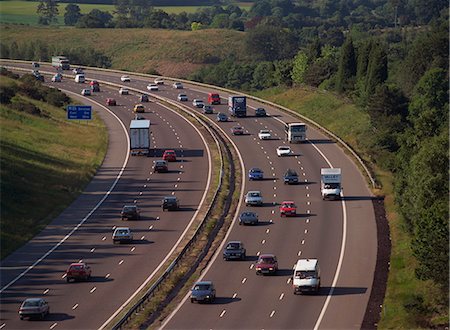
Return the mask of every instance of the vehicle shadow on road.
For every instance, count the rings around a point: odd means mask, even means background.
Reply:
[[[288,277],[292,277],[293,273],[293,271],[294,270],[290,269],[279,268],[277,272],[273,274],[273,276]]]
[[[267,221],[257,221],[259,222],[255,225],[258,226],[269,226],[274,224],[273,222]]]
[[[383,197],[369,196],[345,196],[341,198],[341,200],[348,201],[360,201],[369,200],[367,201],[376,200],[381,200],[385,199]]]
[[[44,320],[45,321],[62,321],[72,319],[76,318],[72,315],[69,315],[65,313],[58,313],[50,312]]]
[[[215,302],[212,302],[213,305],[217,305],[228,304],[240,301],[242,299],[237,297],[236,298],[228,297],[216,297],[214,301]]]
[[[308,139],[308,143],[309,142],[312,144],[333,144],[336,142],[330,139]]]
[[[318,295],[326,296],[330,295],[331,288],[332,289],[333,288],[333,292],[331,294],[333,296],[349,295],[360,294],[365,294],[367,290],[367,288],[362,287],[321,287],[319,292]]]

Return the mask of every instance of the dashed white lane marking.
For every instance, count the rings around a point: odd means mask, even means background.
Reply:
[[[170,193],[173,195],[176,193],[174,192]]]
[[[226,310],[223,310],[220,315],[219,317],[222,318],[226,312]]]
[[[271,213],[274,214],[275,212],[275,210],[272,210]]]
[[[79,305],[80,304],[75,304],[72,308],[72,310],[75,310]]]
[[[310,214],[310,210],[307,210],[307,214]]]
[[[273,172],[273,176],[276,176],[275,172],[274,174]]]
[[[255,264],[251,264],[249,268],[249,269],[253,269],[254,265]]]
[[[289,278],[288,277],[287,284],[290,284],[291,280],[291,278]]]
[[[179,186],[176,184],[173,186],[176,188]]]
[[[278,188],[275,186],[272,188],[275,190]]]
[[[49,329],[52,329],[56,327],[57,325],[56,321],[55,323],[51,325]]]
[[[267,229],[266,231],[267,235],[270,231],[270,229]]]
[[[307,185],[306,187],[307,191],[309,188]]]
[[[177,178],[177,181],[180,181],[181,179],[182,178]]]
[[[182,170],[183,166],[183,165],[181,165],[180,167]]]
[[[269,223],[273,223],[273,220],[271,219],[270,218]]]
[[[140,196],[143,194],[141,190],[139,193]]]
[[[284,293],[282,293],[279,298],[279,300],[282,300],[284,296]]]
[[[115,230],[116,226],[114,226],[113,225],[112,230]]]
[[[83,259],[81,259],[80,258],[79,263],[83,263]]]
[[[296,264],[294,264],[292,268],[294,270],[296,266]]]
[[[149,230],[152,230],[153,229],[153,225],[151,225],[150,227],[149,225]]]
[[[123,260],[124,259],[120,260],[118,264],[120,265],[125,261]]]
[[[301,244],[304,245],[305,241],[306,240],[302,240]]]
[[[301,256],[302,251],[299,251],[298,254],[298,256]]]
[[[95,250],[95,248],[92,248],[90,251],[92,254]]]
[[[306,218],[306,223],[309,223],[310,221],[309,217],[307,220]]]
[[[276,183],[276,179],[274,179],[273,182]]]
[[[310,197],[310,194],[308,193],[307,192],[306,197]]]
[[[144,240],[145,238],[145,236],[143,236],[142,235],[141,240]]]
[[[272,165],[274,163],[271,161],[269,161],[269,164]]]
[[[308,231],[306,228],[304,232],[306,235]]]
[[[44,290],[43,294],[46,295],[49,291],[49,289],[45,289],[47,290]]]
[[[90,291],[90,293],[93,293],[96,289],[96,287],[93,287]]]
[[[266,240],[264,238],[261,242],[261,244],[265,244]]]
[[[308,201],[307,204],[308,205],[310,205],[312,203]]]
[[[0,329],[4,328],[6,325],[6,323],[2,323],[4,324],[0,325]]]
[[[110,273],[109,273],[105,275],[105,277],[106,279],[110,277]]]
[[[160,217],[158,216],[157,215],[156,220],[160,220]]]
[[[259,256],[260,255],[260,251],[258,251],[256,255]]]
[[[132,253],[135,249],[135,247],[132,247],[131,251]]]
[[[133,203],[136,204],[137,202],[137,200],[134,200]]]
[[[272,318],[274,316],[275,312],[275,310],[273,310],[270,315],[269,317]]]
[[[306,173],[302,173],[303,176],[306,176]]]
[[[246,278],[243,278],[242,283],[243,285],[246,281]]]
[[[62,276],[63,279],[68,275],[64,273]]]
[[[237,293],[234,293],[232,297],[233,299],[237,297]]]

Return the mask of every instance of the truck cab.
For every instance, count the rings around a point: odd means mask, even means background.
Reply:
[[[217,105],[221,103],[220,97],[218,93],[208,93],[208,103],[212,105]]]
[[[296,264],[294,269],[293,280],[293,294],[310,292],[318,293],[320,289],[320,271],[319,266],[318,259],[299,259]]]
[[[342,191],[341,182],[341,168],[321,168],[321,192],[323,200],[330,199],[339,199],[341,196],[341,189]]]

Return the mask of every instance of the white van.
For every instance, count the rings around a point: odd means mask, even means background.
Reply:
[[[84,74],[77,74],[75,77],[75,82],[79,83],[83,83],[85,82],[85,78]]]
[[[296,262],[293,277],[293,290],[294,294],[308,292],[312,292],[317,293],[320,289],[320,271],[318,261],[317,259],[301,259]]]

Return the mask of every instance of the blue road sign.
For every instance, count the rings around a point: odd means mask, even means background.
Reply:
[[[91,120],[92,118],[92,108],[91,106],[77,105],[70,105],[68,106],[67,107],[67,119],[72,120],[70,119],[81,120]]]

